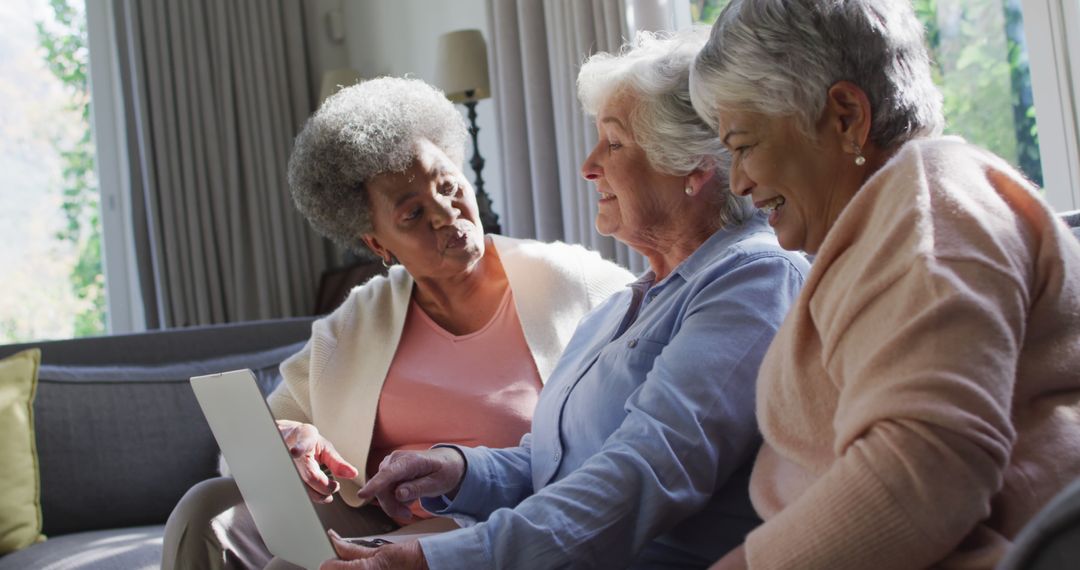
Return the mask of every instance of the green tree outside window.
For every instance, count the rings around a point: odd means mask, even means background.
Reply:
[[[77,9],[71,0],[49,0],[53,16],[52,21],[37,21],[38,39],[48,68],[69,90],[71,107],[80,119],[82,135],[73,143],[55,142],[63,164],[62,208],[66,225],[57,235],[58,239],[72,243],[78,250],[78,259],[70,275],[71,286],[77,298],[84,301],[82,310],[75,315],[74,337],[102,334],[106,329],[105,281],[102,271],[100,208],[99,194],[94,166],[94,149],[90,124],[90,95],[89,88],[87,35],[85,13]]]

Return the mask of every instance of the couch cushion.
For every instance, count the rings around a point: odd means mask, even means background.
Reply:
[[[36,385],[40,351],[33,349],[23,351],[0,361],[0,455],[3,459],[0,469],[0,555],[26,547],[41,539],[42,522],[39,490],[38,467],[33,427],[33,403]]]
[[[38,400],[35,406],[35,424],[40,459],[44,532],[50,536],[90,530],[164,523],[176,502],[193,484],[216,474],[218,449],[187,381],[192,376],[244,368],[254,369],[261,388],[267,393],[279,382],[277,367],[281,361],[301,349],[303,342],[265,351],[197,361],[134,366],[50,366],[47,361],[41,365]]]
[[[27,569],[44,570],[148,570],[160,568],[164,525],[148,526],[78,533],[52,538],[44,542],[0,558],[0,570],[23,570]]]
[[[1062,219],[1071,229],[1074,234],[1080,240],[1080,210],[1065,212],[1059,214]]]
[[[156,365],[160,363],[209,359],[238,354],[251,353],[292,344],[309,338],[314,317],[291,318],[158,330],[138,333],[35,342],[0,346],[0,358],[28,348],[41,348],[43,362],[52,365],[108,365],[119,363],[130,365]]]

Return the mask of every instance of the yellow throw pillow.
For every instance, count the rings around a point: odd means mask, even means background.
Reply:
[[[3,460],[0,464],[0,556],[26,547],[45,538],[41,535],[42,521],[37,453],[35,445],[32,407],[36,388],[40,354],[38,348],[20,352],[0,361],[0,456]]]

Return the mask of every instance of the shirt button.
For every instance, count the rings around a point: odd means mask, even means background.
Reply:
[[[553,455],[555,461],[557,462],[559,461],[561,457],[561,453],[557,450],[556,450]]]
[[[638,343],[638,339],[633,339],[628,342],[628,347],[632,349],[636,347]]]

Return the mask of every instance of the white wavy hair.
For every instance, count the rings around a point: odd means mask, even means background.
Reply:
[[[708,28],[700,26],[674,33],[639,32],[633,40],[624,44],[618,54],[598,53],[588,58],[582,65],[577,81],[579,98],[585,111],[594,117],[612,97],[627,93],[636,97],[636,105],[629,117],[635,140],[644,150],[651,166],[661,172],[675,176],[685,176],[699,168],[715,167],[715,173],[711,187],[721,226],[740,223],[753,215],[754,210],[749,198],[738,197],[727,191],[730,156],[710,126],[699,117],[692,106],[689,91],[690,68],[695,56],[708,39]]]
[[[932,82],[929,57],[923,41],[923,29],[909,1],[889,0],[733,0],[721,13],[706,44],[697,57],[691,73],[691,97],[699,113],[715,130],[721,109],[755,112],[773,116],[794,116],[800,131],[814,141],[814,126],[824,110],[828,88],[845,79],[859,86],[867,95],[872,109],[871,140],[882,149],[894,148],[913,138],[940,134],[944,124],[941,93]]]
[[[328,99],[306,123],[296,139],[288,165],[288,180],[295,204],[317,231],[341,245],[361,254],[367,250],[360,236],[373,230],[366,186],[371,178],[383,173],[403,172],[410,167],[415,157],[415,142],[425,138],[437,146],[457,165],[462,165],[467,132],[463,117],[441,91],[418,79],[382,77],[342,89]]]

